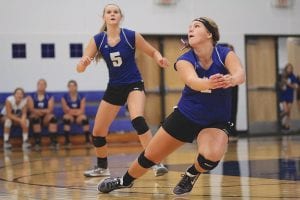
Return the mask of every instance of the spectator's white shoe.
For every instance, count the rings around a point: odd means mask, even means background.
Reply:
[[[7,141],[3,143],[3,147],[6,151],[7,150],[12,148],[12,145]]]
[[[24,141],[22,145],[23,150],[24,149],[27,149],[31,147],[31,144],[27,141],[29,140],[25,141]]]

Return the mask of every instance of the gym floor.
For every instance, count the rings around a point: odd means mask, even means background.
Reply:
[[[214,200],[233,199],[300,199],[300,135],[246,138],[240,138],[236,141],[230,141],[228,151],[219,166],[208,174],[202,174],[195,185],[193,190],[190,194],[183,196],[176,196],[172,194],[172,190],[179,180],[180,176],[193,161],[196,154],[196,144],[187,144],[169,156],[164,162],[169,169],[169,174],[156,178],[151,170],[134,184],[133,188],[114,191],[108,194],[99,194],[96,189],[97,184],[103,178],[87,178],[83,176],[83,171],[94,166],[95,161],[93,148],[88,148],[82,145],[75,145],[70,149],[60,148],[54,151],[44,147],[40,153],[32,150],[24,151],[20,148],[14,148],[10,151],[0,151],[0,199],[127,199],[198,199],[210,199]],[[112,143],[109,148],[110,154],[109,165],[112,176],[121,176],[130,164],[137,156],[142,149],[138,143]]]

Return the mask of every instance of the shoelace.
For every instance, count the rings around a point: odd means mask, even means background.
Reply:
[[[184,177],[182,179],[178,184],[178,186],[182,187],[186,187],[189,183],[190,184],[192,178],[188,176],[185,174],[181,174],[181,177]]]
[[[120,183],[119,179],[116,178],[114,179],[110,182],[108,183],[110,184],[108,184],[110,188],[114,188],[119,185],[120,185]]]

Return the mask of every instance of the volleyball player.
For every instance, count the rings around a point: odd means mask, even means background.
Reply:
[[[9,136],[12,125],[16,125],[21,126],[22,130],[23,142],[22,147],[24,150],[31,147],[31,145],[28,140],[29,121],[27,117],[27,98],[25,98],[25,93],[23,89],[21,88],[16,88],[14,91],[13,95],[7,97],[7,98],[5,102],[5,107],[2,109],[1,113],[4,117],[4,146],[3,144],[4,149],[9,149],[13,146],[9,143]]]
[[[28,98],[28,104],[30,113],[30,117],[33,131],[33,136],[35,140],[35,149],[39,151],[41,144],[41,136],[42,128],[43,126],[48,127],[48,131],[50,135],[51,143],[51,148],[58,148],[57,137],[57,119],[53,113],[54,105],[54,98],[50,94],[46,92],[47,84],[46,80],[44,79],[40,79],[37,83],[37,91],[31,94]]]
[[[138,49],[154,59],[159,66],[164,67],[168,66],[168,61],[137,32],[120,27],[120,22],[123,17],[121,10],[116,4],[107,4],[103,11],[103,16],[104,24],[99,34],[96,34],[90,41],[81,60],[77,66],[77,72],[83,72],[87,67],[96,55],[96,59],[103,57],[107,65],[109,72],[109,82],[103,98],[99,106],[96,117],[92,136],[97,158],[97,164],[94,169],[84,172],[84,176],[105,176],[110,175],[107,160],[108,153],[106,139],[110,125],[117,115],[121,107],[127,102],[131,120],[133,126],[136,130],[143,148],[146,148],[152,137],[152,134],[148,126],[144,117],[145,94],[144,89],[144,83],[141,76],[135,61],[135,50]],[[167,169],[162,164],[158,164],[153,167],[156,177],[167,173]]]
[[[298,86],[298,82],[296,77],[293,72],[293,65],[290,63],[286,64],[286,65],[282,74],[281,82],[281,86],[280,101],[283,108],[283,110],[281,114],[282,120],[281,119],[282,128],[288,130],[290,129],[290,120],[292,105],[294,98],[294,91]]]
[[[78,85],[76,81],[74,80],[70,80],[67,85],[68,87],[68,93],[64,95],[62,99],[61,100],[63,110],[65,114],[64,113],[63,120],[64,125],[65,145],[66,147],[70,147],[71,143],[69,137],[72,123],[76,123],[82,126],[85,136],[85,140],[86,144],[90,144],[90,133],[89,129],[90,129],[88,117],[85,114],[86,100],[84,96],[78,93]]]
[[[194,162],[186,171],[182,178],[176,186],[173,191],[177,195],[184,194],[190,192],[200,174],[214,169],[222,158],[226,151],[228,143],[228,136],[231,130],[229,121],[231,117],[231,87],[241,84],[245,81],[245,74],[241,64],[236,54],[228,48],[217,44],[219,37],[218,27],[214,21],[205,17],[194,19],[189,27],[188,34],[188,43],[191,49],[178,58],[174,66],[185,85],[177,108],[168,116],[147,147],[133,163],[123,177],[119,178],[108,178],[101,181],[98,186],[98,190],[104,194],[116,189],[132,187],[133,181],[146,173],[149,168],[162,160],[185,143],[191,143],[196,138],[198,147]]]

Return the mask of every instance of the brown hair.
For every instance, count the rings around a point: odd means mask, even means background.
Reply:
[[[24,97],[25,93],[25,92],[23,88],[19,87],[18,87],[14,90],[13,94],[15,95],[18,91],[21,91],[23,94]]]
[[[71,84],[74,84],[77,88],[78,85],[76,81],[75,80],[72,80],[68,81],[67,87],[68,86]]]
[[[42,78],[38,80],[37,83],[41,82],[41,81],[45,83],[46,87],[47,85],[47,81],[44,79]]]
[[[104,17],[105,11],[107,7],[107,6],[112,5],[117,7],[118,8],[121,15],[123,18],[123,16],[122,12],[120,8],[117,4],[111,3],[110,3],[106,5],[103,10],[102,17]],[[95,57],[96,62],[99,62],[102,57],[101,52],[100,54],[99,48]],[[107,26],[105,22],[104,22],[100,29],[100,33],[103,32],[107,31]]]
[[[204,25],[208,31],[209,32],[212,34],[213,45],[215,46],[218,41],[219,41],[220,37],[219,30],[217,25],[214,20],[210,19],[212,18],[204,17],[199,17],[201,18],[197,18],[192,21],[198,21],[204,24]]]

